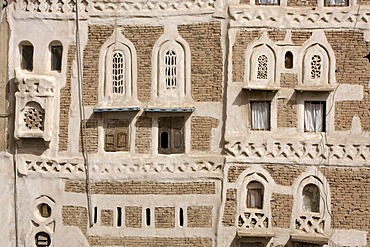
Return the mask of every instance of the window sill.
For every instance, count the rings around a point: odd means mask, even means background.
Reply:
[[[329,239],[329,237],[321,235],[315,234],[310,235],[308,234],[302,234],[292,233],[291,232],[290,237],[293,242],[303,242],[315,244],[327,244]]]
[[[244,230],[238,230],[237,233],[238,238],[245,238],[249,237],[258,238],[271,238],[275,236],[275,233],[272,232],[268,230],[258,229],[246,229]]]
[[[280,88],[281,87],[273,86],[244,86],[243,88],[244,90],[255,91],[271,91],[275,92],[279,90]]]
[[[328,86],[303,86],[295,87],[295,91],[302,92],[329,92],[334,91],[335,88],[332,86],[326,85]]]

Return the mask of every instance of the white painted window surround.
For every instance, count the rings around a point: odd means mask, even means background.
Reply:
[[[134,102],[136,102],[137,95],[137,73],[136,52],[135,48],[131,42],[123,36],[122,31],[118,29],[116,29],[111,36],[101,47],[99,61],[99,78],[98,105],[104,107],[104,106],[115,107],[121,107],[126,105],[130,105]]]

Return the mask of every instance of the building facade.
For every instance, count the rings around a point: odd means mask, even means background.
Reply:
[[[277,246],[370,246],[370,88],[370,1],[350,0],[280,0],[223,1],[219,0],[133,1],[18,0],[9,3],[5,9],[0,31],[1,68],[3,122],[0,128],[4,128],[2,160],[2,193],[4,201],[0,207],[7,217],[0,227],[7,246],[97,246],[213,246],[242,247]]]

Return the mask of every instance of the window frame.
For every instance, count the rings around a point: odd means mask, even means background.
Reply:
[[[54,41],[49,44],[50,55],[50,70],[52,71],[56,71],[60,73],[62,71],[63,63],[63,45],[58,41]],[[60,50],[60,57],[57,57],[55,54],[53,49],[56,49],[54,48],[59,48]]]
[[[105,122],[104,127],[104,143],[103,147],[104,151],[108,153],[121,152],[126,152],[130,151],[130,120],[128,119],[124,119],[111,118],[107,119],[104,119]],[[125,142],[123,146],[118,146],[119,140],[119,135],[125,132]],[[113,136],[113,146],[107,146],[107,137],[108,135]],[[110,128],[109,127],[110,124],[114,125],[114,122],[124,125],[122,126],[117,126]]]
[[[326,132],[326,122],[327,112],[326,101],[312,100],[305,100],[304,103],[304,120],[303,118],[304,126],[304,132],[311,133],[315,133]],[[308,128],[306,126],[306,116],[307,116],[306,112],[307,104],[316,105],[323,105],[322,112],[321,111],[322,118],[321,129],[320,131],[312,130],[308,130]],[[311,121],[316,122],[315,118]],[[314,128],[316,129],[315,126]]]
[[[263,184],[255,180],[251,180],[247,185],[246,190],[247,190],[246,197],[246,206],[247,210],[251,210],[249,209],[256,210],[263,210],[264,206],[264,197],[265,189],[263,185]],[[252,206],[251,199],[251,191],[259,191],[259,203],[257,202],[255,203],[257,206]],[[256,204],[260,204],[261,205],[258,205]]]
[[[272,105],[271,100],[250,100],[249,104],[250,106],[250,112],[249,116],[250,124],[250,129],[253,131],[271,131],[272,122],[271,113],[272,109]],[[253,105],[257,104],[260,103],[268,103],[269,108],[265,108],[267,109],[268,127],[266,128],[254,128],[253,125],[254,121],[253,116],[254,116],[253,111]]]
[[[162,116],[158,118],[158,135],[157,139],[158,143],[158,154],[181,154],[185,153],[185,124],[186,120],[184,116]],[[163,133],[167,133],[168,137],[167,148],[162,147],[162,138],[161,138]],[[179,147],[175,147],[176,139],[176,134],[180,133],[181,138]],[[182,126],[179,129],[178,126]]]

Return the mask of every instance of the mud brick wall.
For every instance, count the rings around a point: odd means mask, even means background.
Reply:
[[[113,33],[113,28],[110,26],[89,26],[88,31],[88,41],[84,49],[83,54],[83,61],[88,61],[83,63],[83,81],[84,89],[89,89],[84,91],[84,103],[87,105],[94,105],[97,103],[98,95],[99,73],[99,63],[100,51],[101,47],[105,42]]]
[[[146,237],[111,237],[89,236],[88,240],[91,246],[115,246],[136,247],[140,246],[155,247],[161,247],[165,246],[178,247],[212,247],[212,238],[190,237]]]
[[[237,204],[237,190],[235,189],[227,189],[226,197],[225,202],[224,214],[222,218],[222,222],[224,226],[233,226],[235,225],[235,221]]]
[[[211,228],[212,226],[212,216],[213,218],[212,210],[213,206],[192,206],[187,208],[187,214],[188,218],[187,225],[189,227],[196,227]]]
[[[102,209],[101,212],[101,226],[108,226],[112,227],[113,225],[113,210],[109,209]]]
[[[275,30],[268,32],[268,35],[271,40],[275,42],[282,41],[284,40],[286,33],[285,31]]]
[[[66,151],[68,148],[68,132],[69,116],[69,112],[71,101],[71,91],[72,69],[72,65],[74,60],[76,56],[76,47],[73,45],[68,48],[67,61],[66,82],[66,86],[61,89],[60,96],[60,109],[59,132],[59,151]]]
[[[221,28],[220,23],[213,22],[215,23],[209,23],[189,25],[182,25],[178,27],[179,33],[185,41],[189,44],[191,52],[191,92],[194,100],[200,102],[212,102],[221,101],[222,97],[222,64],[221,35]]]
[[[231,183],[235,183],[237,179],[238,179],[240,175],[245,169],[249,168],[249,166],[230,166],[228,170],[228,182]]]
[[[294,44],[295,45],[302,46],[304,42],[305,42],[312,36],[312,32],[300,31],[292,31],[291,34],[292,41]],[[298,1],[300,0],[296,0]],[[294,57],[293,58],[294,60]]]
[[[264,167],[266,169],[277,184],[288,186],[291,186],[296,178],[307,169],[306,168],[305,166],[304,166],[282,165],[268,165]]]
[[[137,57],[137,79],[138,99],[143,102],[148,102],[151,97],[151,85],[152,65],[151,67],[152,59],[152,53],[154,45],[157,40],[163,33],[163,27],[145,26],[123,26],[123,32],[124,36],[132,42],[136,49]]]
[[[86,145],[87,151],[90,153],[94,153],[98,152],[98,124],[97,119],[88,119],[86,122],[86,141],[87,139]],[[82,143],[85,139],[84,138],[85,133],[83,125],[83,121],[81,122],[80,131],[80,137],[79,139],[80,143],[79,147],[79,151],[82,152]]]
[[[139,118],[136,123],[136,139],[135,148],[137,153],[150,153],[151,151],[151,146],[152,138],[151,134],[152,128],[152,119],[148,117],[139,117]]]
[[[277,124],[278,128],[284,127],[289,128],[296,128],[297,126],[297,105],[295,100],[289,99],[291,100],[283,99],[279,99],[278,101],[277,114]]]
[[[141,228],[142,224],[142,207],[134,206],[126,206],[125,209],[125,223],[126,227],[133,228]]]
[[[154,215],[155,213],[155,227],[158,228],[174,228],[175,226],[175,208],[173,207],[156,207],[155,210]]]
[[[90,183],[90,190],[92,194],[126,195],[144,195],[148,194],[161,195],[170,195],[193,194],[216,194],[215,182],[195,182],[175,183],[167,182],[135,181],[124,182],[114,181],[103,181],[101,182]],[[68,180],[65,184],[65,191],[68,192],[81,193],[85,193],[85,181],[76,181]]]
[[[345,31],[329,31],[325,32],[326,36],[334,51],[336,59],[336,79],[338,83],[354,84],[363,85],[364,87],[364,98],[360,101],[351,101],[335,102],[335,130],[350,130],[353,116],[358,116],[361,120],[362,128],[365,132],[370,130],[370,113],[368,109],[370,102],[368,83],[370,79],[369,67],[370,68],[368,60],[363,58],[370,51],[370,43],[365,42],[363,32],[350,30]]]
[[[320,170],[325,176],[329,183],[331,194],[332,223],[332,227],[337,228],[353,229],[370,231],[370,167],[358,168],[336,168],[321,168]]]
[[[297,86],[298,84],[298,75],[295,73],[281,73],[280,82],[280,86],[283,88],[293,88]],[[293,58],[293,64],[294,62],[294,56]]]
[[[232,49],[232,70],[233,78],[232,80],[236,82],[243,82],[244,80],[245,58],[245,50],[246,50],[249,43],[257,39],[258,39],[259,35],[258,31],[248,31],[245,29],[241,29],[243,30],[238,30],[238,31],[235,38],[235,42]]]
[[[291,227],[290,226],[290,222],[292,213],[293,202],[293,198],[291,195],[273,194],[270,203],[271,207],[272,223],[272,227],[287,228]]]
[[[63,225],[68,226],[78,226],[85,235],[87,231],[88,219],[87,210],[85,207],[71,206],[63,206],[62,209],[62,217]]]
[[[217,119],[210,117],[193,117],[191,121],[191,146],[192,150],[201,151],[209,151],[210,149],[211,139],[212,135],[212,128],[216,128],[218,125],[218,119]]]

